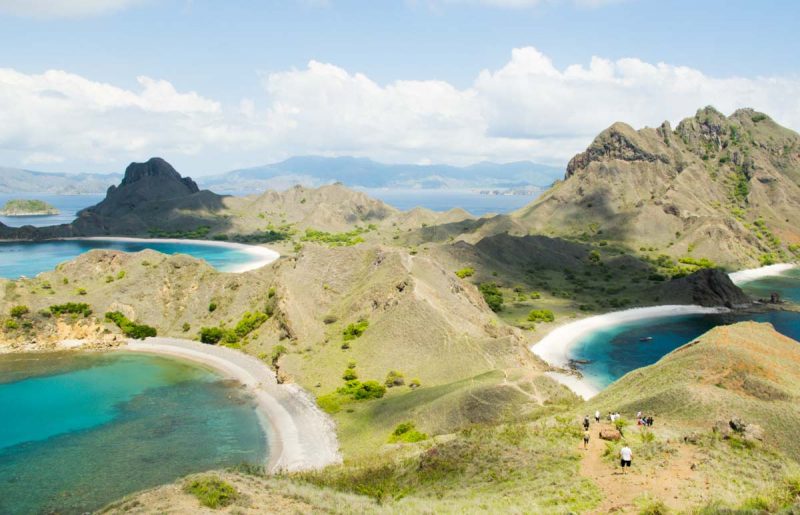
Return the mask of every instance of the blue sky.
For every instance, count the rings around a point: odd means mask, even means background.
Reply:
[[[590,142],[594,134],[617,119],[639,126],[679,120],[708,102],[727,112],[745,105],[762,109],[793,129],[800,128],[797,21],[800,17],[800,1],[509,0],[349,0],[217,1],[199,0],[0,0],[0,126],[0,164],[47,170],[117,171],[129,161],[159,154],[196,175],[278,160],[294,154],[360,155],[386,161],[467,163],[484,159],[507,162],[524,158],[559,165]]]

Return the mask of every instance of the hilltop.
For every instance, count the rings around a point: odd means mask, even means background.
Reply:
[[[617,242],[636,252],[652,252],[677,258],[686,256],[705,257],[730,267],[749,267],[792,259],[800,241],[800,135],[779,125],[766,115],[749,109],[740,109],[728,117],[708,106],[681,122],[674,131],[666,121],[661,127],[636,130],[623,123],[616,123],[599,135],[585,152],[575,156],[568,165],[564,180],[531,204],[510,216],[514,224],[531,232]]]

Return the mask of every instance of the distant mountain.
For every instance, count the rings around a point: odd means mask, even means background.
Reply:
[[[119,182],[121,176],[117,174],[91,174],[81,173],[77,174],[40,172],[6,167],[0,167],[0,194],[34,193],[60,195],[95,194],[105,193],[108,187]]]
[[[365,158],[341,157],[301,156],[291,158],[281,162],[257,167],[236,170],[222,174],[201,178],[201,185],[218,192],[252,192],[270,189],[285,189],[293,185],[316,186],[337,182],[341,182],[350,187],[381,188],[538,188],[547,187],[563,174],[563,169],[525,161],[502,164],[484,162],[464,167],[444,165],[385,164]]]

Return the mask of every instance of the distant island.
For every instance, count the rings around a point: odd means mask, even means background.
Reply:
[[[9,200],[0,211],[0,216],[18,217],[19,216],[45,216],[58,215],[59,211],[53,206],[41,200]]]

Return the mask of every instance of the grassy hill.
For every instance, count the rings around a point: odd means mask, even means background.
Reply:
[[[709,107],[681,122],[674,131],[666,122],[659,127],[636,130],[623,123],[616,123],[598,136],[588,149],[571,160],[564,180],[530,205],[513,214],[511,218],[530,232],[616,241],[635,251],[662,253],[675,257],[691,256],[708,258],[725,265],[743,267],[793,259],[800,236],[797,230],[800,212],[800,135],[777,124],[767,116],[749,109],[740,109],[728,117]]]

